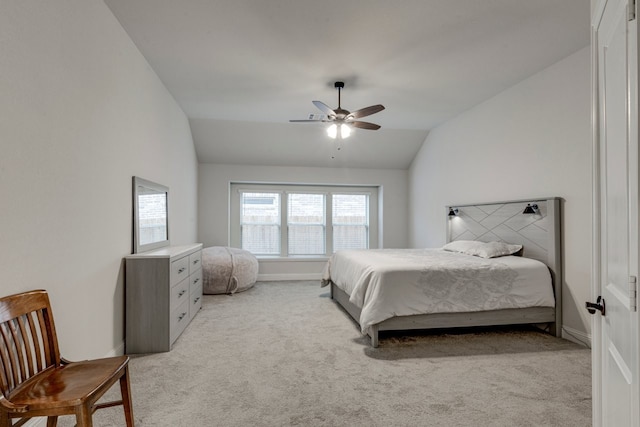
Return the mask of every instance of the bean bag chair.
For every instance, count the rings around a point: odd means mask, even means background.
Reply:
[[[248,251],[240,249],[227,247],[214,246],[202,249],[203,289],[203,294],[230,294],[247,290],[253,286],[257,279],[259,265],[256,257]]]

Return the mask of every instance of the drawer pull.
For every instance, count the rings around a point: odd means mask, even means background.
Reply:
[[[186,267],[184,267],[179,269],[178,270],[178,274],[179,274],[183,273],[186,269]]]
[[[186,291],[187,290],[183,290],[179,292],[178,297],[179,299]]]
[[[200,278],[196,278],[195,280],[194,278],[193,284],[197,284],[199,282]]]
[[[198,302],[200,299],[200,297],[198,297],[194,300],[194,304]]]
[[[193,263],[194,265],[198,263],[200,260],[198,259],[194,260]]]
[[[186,315],[186,313],[183,312],[183,314],[182,312],[178,318],[178,321],[181,321]]]

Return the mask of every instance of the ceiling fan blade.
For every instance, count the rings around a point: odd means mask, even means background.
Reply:
[[[320,101],[312,101],[315,106],[323,112],[329,116],[334,116],[337,114],[332,109],[322,102]]]
[[[385,109],[386,108],[382,105],[378,104],[379,105],[374,105],[357,110],[349,114],[346,118],[347,119],[355,119],[365,117],[376,113]]]
[[[328,122],[328,120],[315,120],[311,119],[307,120],[308,119],[305,119],[301,120],[289,120],[289,122],[304,122],[315,123],[319,123]]]
[[[357,128],[372,130],[376,130],[380,128],[382,126],[373,123],[361,121],[349,121],[351,122],[346,122],[350,125]]]

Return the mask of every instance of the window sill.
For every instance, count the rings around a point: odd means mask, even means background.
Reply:
[[[259,262],[327,262],[330,257],[324,256],[302,256],[290,257],[268,256],[256,256]]]

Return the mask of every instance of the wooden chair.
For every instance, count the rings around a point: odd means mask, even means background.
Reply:
[[[55,427],[59,415],[76,415],[77,427],[92,426],[92,414],[97,409],[119,405],[123,405],[127,427],[134,427],[128,369],[129,357],[122,356],[77,362],[70,362],[60,357],[56,333],[49,298],[45,290],[32,291],[0,298],[0,427],[21,426],[32,417],[47,417],[47,427]],[[95,404],[117,380],[120,384],[122,400]],[[14,418],[21,418],[13,425]]]

